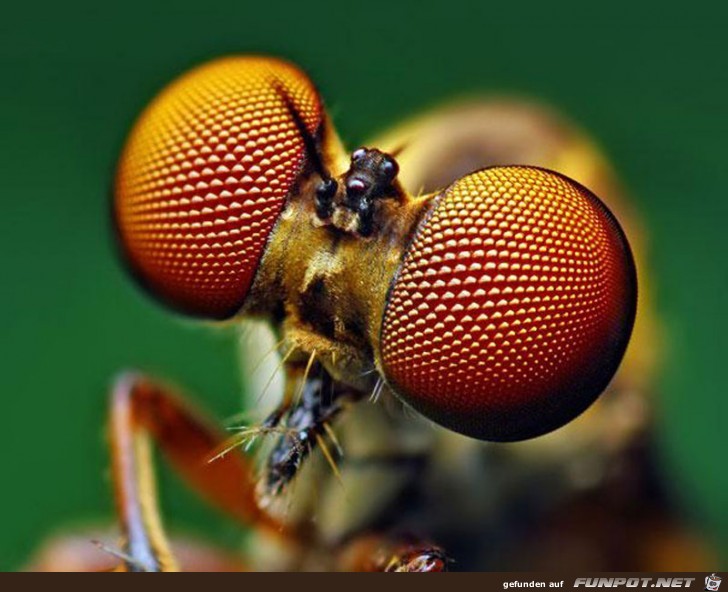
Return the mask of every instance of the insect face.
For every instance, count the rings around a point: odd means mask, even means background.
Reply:
[[[251,312],[267,317],[291,349],[290,364],[316,363],[336,381],[361,392],[369,392],[381,374],[393,391],[425,416],[457,432],[488,440],[516,440],[543,434],[571,420],[594,401],[614,374],[626,347],[635,315],[636,285],[634,265],[623,233],[604,205],[586,189],[559,174],[531,167],[495,167],[465,176],[441,193],[415,197],[407,194],[397,180],[398,166],[393,157],[376,149],[360,148],[347,161],[328,125],[318,93],[302,72],[280,61],[260,58],[229,58],[204,66],[181,78],[156,99],[135,126],[121,159],[117,180],[115,209],[123,250],[143,284],[166,303],[188,313],[218,319]],[[327,417],[327,410],[307,411],[305,417]]]
[[[285,379],[279,403],[258,426],[240,426],[229,438],[165,384],[135,372],[122,374],[112,388],[109,429],[114,487],[125,547],[118,554],[127,570],[175,570],[178,566],[157,516],[148,442],[155,440],[190,485],[231,516],[266,533],[259,565],[266,567],[360,569],[383,571],[444,571],[450,564],[439,539],[448,540],[472,561],[489,556],[512,504],[519,522],[546,498],[529,501],[531,485],[559,466],[553,492],[574,490],[568,467],[595,450],[614,449],[613,417],[634,405],[602,413],[601,435],[574,442],[566,431],[568,455],[551,439],[551,451],[517,462],[520,455],[458,439],[401,413],[391,393],[443,427],[482,440],[508,441],[536,437],[567,423],[590,405],[610,381],[624,353],[634,322],[637,293],[634,263],[623,232],[610,212],[589,190],[558,173],[530,166],[499,166],[464,175],[493,145],[473,125],[483,114],[473,111],[457,126],[439,117],[428,138],[419,125],[391,146],[419,146],[432,155],[402,161],[405,185],[398,180],[399,166],[391,155],[372,147],[346,155],[309,79],[293,65],[271,58],[237,57],[213,61],[180,78],[155,99],[133,128],[120,159],[115,184],[114,211],[120,248],[138,280],[159,300],[181,312],[214,320],[258,316],[275,331]],[[590,170],[594,162],[567,137],[555,143],[549,134],[550,162],[563,163],[564,152]],[[519,139],[525,126],[517,122],[501,144],[521,155],[531,154],[532,139]],[[261,443],[262,463],[231,451]],[[344,493],[323,474],[325,460],[332,475],[353,488]],[[403,187],[429,187],[427,195],[410,195]],[[497,485],[485,505],[480,494],[483,486]],[[384,390],[384,405],[361,405],[364,398],[376,402]],[[501,113],[486,119],[502,129]],[[349,422],[336,425],[342,415],[352,412]],[[295,478],[304,481],[290,498]]]

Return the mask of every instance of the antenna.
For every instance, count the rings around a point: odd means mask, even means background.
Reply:
[[[282,85],[278,79],[274,79],[271,83],[280,97],[283,101],[297,128],[304,142],[304,147],[306,154],[314,169],[325,182],[333,178],[324,164],[317,140],[314,136],[308,129],[301,115],[286,88]]]

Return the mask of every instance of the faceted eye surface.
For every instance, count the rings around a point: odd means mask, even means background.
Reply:
[[[182,312],[209,318],[226,318],[236,313],[243,304],[273,228],[296,181],[305,157],[304,142],[291,110],[295,110],[310,133],[315,134],[322,122],[322,107],[318,94],[307,77],[293,66],[274,59],[247,57],[229,57],[201,66],[172,83],[149,105],[132,130],[117,168],[114,211],[121,245],[127,260],[142,284],[163,302]]]
[[[484,440],[511,441],[540,435],[563,425],[585,410],[607,385],[619,365],[630,336],[636,308],[636,278],[633,260],[623,233],[604,205],[586,189],[556,173],[529,167],[495,167],[461,178],[442,194],[433,210],[420,226],[389,292],[381,333],[381,362],[386,378],[398,394],[428,418],[455,431]]]

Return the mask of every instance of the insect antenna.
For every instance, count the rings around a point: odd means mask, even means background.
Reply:
[[[275,79],[271,83],[284,103],[297,129],[303,140],[306,155],[316,173],[325,181],[333,179],[325,164],[319,146],[317,139],[309,130],[286,88],[281,84],[279,80]]]

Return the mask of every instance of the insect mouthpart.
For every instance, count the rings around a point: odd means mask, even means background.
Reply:
[[[386,199],[402,200],[404,193],[396,178],[400,168],[392,156],[376,149],[360,148],[352,153],[350,167],[339,179],[325,178],[316,186],[315,204],[317,217],[342,231],[365,237],[372,235],[377,227],[377,202]]]
[[[282,493],[297,475],[300,468],[313,451],[320,448],[328,461],[334,463],[339,453],[338,444],[329,425],[339,414],[347,403],[352,402],[356,398],[350,390],[335,386],[330,375],[316,362],[310,371],[319,376],[305,381],[299,393],[294,400],[286,401],[267,418],[263,425],[263,430],[280,434],[275,440],[269,452],[262,478],[258,486],[258,495],[260,503],[265,506]]]

